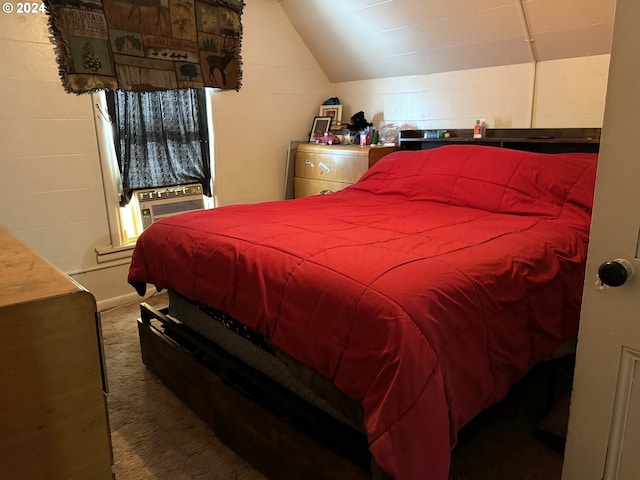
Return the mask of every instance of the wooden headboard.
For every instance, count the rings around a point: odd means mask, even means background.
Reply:
[[[601,128],[539,128],[523,129],[516,128],[512,129],[487,129],[484,138],[473,138],[473,129],[445,129],[405,130],[399,131],[399,149],[414,150],[428,149],[450,144],[471,144],[497,146],[507,148],[545,153],[565,153],[569,152],[598,153],[600,140]]]

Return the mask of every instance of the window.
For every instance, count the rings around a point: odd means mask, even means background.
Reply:
[[[133,192],[139,189],[164,187],[196,183],[200,183],[207,198],[207,206],[212,206],[212,175],[210,147],[211,128],[208,121],[210,106],[205,89],[185,89],[179,90],[140,93],[120,91],[95,94],[101,157],[111,232],[112,247],[130,245],[141,232],[140,213]]]

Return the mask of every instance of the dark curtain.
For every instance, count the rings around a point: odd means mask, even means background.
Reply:
[[[122,183],[122,196],[119,203],[124,206],[129,202],[134,190],[200,182],[206,195],[211,196],[211,174],[206,113],[205,89],[182,89],[142,93],[116,90],[107,92],[107,103],[114,126],[114,142]]]

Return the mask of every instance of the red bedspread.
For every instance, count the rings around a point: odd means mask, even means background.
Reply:
[[[547,155],[478,146],[449,146],[432,150],[392,153],[370,169],[357,184],[337,193],[289,201],[225,207],[171,217],[151,225],[138,240],[129,275],[130,284],[151,283],[218,308],[270,338],[277,347],[329,378],[349,396],[361,402],[371,450],[378,464],[396,479],[446,479],[457,431],[478,412],[501,398],[530,365],[551,353],[561,341],[577,332],[597,156],[587,154]]]

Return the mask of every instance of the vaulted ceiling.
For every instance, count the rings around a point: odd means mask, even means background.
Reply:
[[[282,8],[331,81],[338,82],[399,76],[431,74],[440,72],[604,54],[609,53],[612,35],[615,0],[280,0]]]

